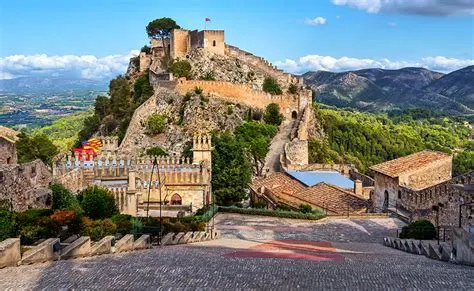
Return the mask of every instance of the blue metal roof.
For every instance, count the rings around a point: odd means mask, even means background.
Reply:
[[[348,178],[336,171],[288,171],[287,173],[304,184],[308,186],[312,186],[322,182],[343,188],[354,188],[354,182]]]

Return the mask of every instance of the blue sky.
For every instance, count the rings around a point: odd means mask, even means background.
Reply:
[[[41,72],[61,74],[65,72],[76,71],[83,77],[97,78],[119,73],[126,66],[128,58],[147,42],[145,27],[150,20],[165,16],[174,18],[182,27],[190,29],[203,29],[205,16],[211,18],[208,28],[225,30],[226,42],[264,57],[289,71],[300,73],[309,70],[323,69],[334,71],[371,67],[394,68],[415,65],[441,71],[450,71],[474,63],[474,0],[307,0],[252,0],[216,1],[212,0],[152,1],[113,0],[77,1],[1,1],[0,9],[0,78],[9,78]]]

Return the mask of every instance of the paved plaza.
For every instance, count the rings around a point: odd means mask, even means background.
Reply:
[[[330,289],[367,290],[392,289],[433,289],[474,290],[474,268],[437,261],[385,247],[380,243],[382,237],[394,233],[402,224],[397,220],[385,218],[375,219],[325,219],[317,222],[228,214],[219,214],[214,223],[222,231],[222,239],[186,245],[179,245],[127,253],[0,269],[0,289],[112,289],[178,288],[183,289],[309,289],[313,290]]]

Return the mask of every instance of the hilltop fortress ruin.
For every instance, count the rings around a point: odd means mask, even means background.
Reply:
[[[273,65],[263,58],[225,43],[224,30],[192,30],[174,29],[169,39],[161,40],[151,39],[151,49],[149,53],[141,52],[139,56],[139,70],[142,74],[148,71],[150,82],[155,89],[164,88],[174,90],[183,95],[197,88],[201,89],[205,95],[218,100],[244,105],[262,110],[271,103],[278,104],[288,126],[290,125],[291,139],[285,147],[288,154],[284,160],[289,163],[304,165],[308,163],[307,139],[312,133],[309,129],[314,127],[309,124],[315,121],[312,112],[312,91],[303,87],[303,78],[287,73]],[[211,55],[211,61],[215,58],[220,58],[238,67],[245,65],[249,68],[248,75],[258,74],[262,76],[274,78],[279,84],[284,92],[280,95],[272,95],[262,90],[261,85],[255,82],[236,80],[236,82],[221,80],[211,80],[175,78],[172,73],[165,72],[161,67],[161,60],[167,52],[174,59],[183,59],[192,60],[195,50],[201,50]],[[130,148],[131,137],[128,133],[120,147],[125,150]],[[154,101],[150,100],[136,110],[141,112],[141,116],[146,115],[146,108]],[[297,93],[289,94],[288,89],[291,84],[298,87]]]

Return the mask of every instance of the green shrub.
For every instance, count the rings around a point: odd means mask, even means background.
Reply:
[[[292,83],[289,85],[288,92],[291,94],[296,94],[298,92],[298,88],[296,84]]]
[[[188,77],[191,70],[191,64],[186,60],[181,60],[174,62],[171,66],[171,71],[175,77]]]
[[[92,221],[89,219],[83,219],[84,227],[81,234],[85,236],[90,236],[92,241],[98,241],[106,236],[110,235],[114,235],[117,231],[117,227],[115,223],[113,223],[111,219],[96,220]]]
[[[11,237],[15,237],[16,227],[15,217],[15,213],[5,210],[0,210],[0,241],[4,240]]]
[[[261,209],[266,208],[267,204],[265,202],[261,201],[256,201],[252,203],[252,207],[257,209]]]
[[[51,209],[56,210],[69,209],[77,211],[75,212],[80,212],[80,207],[78,202],[75,196],[66,188],[63,185],[59,184],[53,184],[49,187],[52,191],[52,204]]]
[[[408,239],[427,240],[436,239],[436,229],[434,225],[430,221],[426,220],[419,220],[411,223],[407,226],[403,227],[399,237],[403,239]]]
[[[194,90],[195,94],[199,95],[203,93],[203,89],[201,87],[197,86],[196,86]]]
[[[197,221],[199,222],[191,222],[190,225],[190,230],[193,231],[205,231],[206,227],[206,223],[202,221]]]
[[[31,225],[37,225],[40,218],[43,217],[48,217],[53,214],[53,210],[49,209],[30,209],[23,212],[20,212],[16,214],[16,221],[20,229],[24,226]]]
[[[306,204],[300,204],[299,207],[300,212],[305,213],[311,213],[312,211],[312,207],[310,205]]]
[[[159,114],[153,114],[148,117],[147,122],[147,127],[149,131],[153,134],[158,134],[164,132],[167,123],[167,119],[166,116]]]
[[[263,91],[269,93],[273,95],[278,95],[282,94],[282,91],[279,84],[278,84],[277,80],[271,77],[267,77],[264,79],[263,86]]]
[[[305,213],[290,211],[278,211],[266,209],[257,209],[253,208],[249,209],[242,208],[232,207],[219,206],[218,212],[231,213],[235,213],[251,215],[271,216],[276,217],[291,218],[300,219],[317,220],[322,218],[325,216],[323,212],[319,210],[315,210],[311,213]]]
[[[201,78],[201,79],[206,80],[215,80],[213,71],[207,71]]]
[[[278,126],[282,123],[283,119],[283,115],[280,113],[280,109],[279,105],[275,103],[270,103],[272,104],[267,105],[266,110],[265,108],[264,119],[265,123],[274,125]]]
[[[32,224],[21,225],[19,229],[20,238],[21,244],[28,245],[32,244],[41,239],[45,239],[54,237],[58,236],[61,229],[61,226],[54,221],[50,217],[44,216],[38,216]]]
[[[278,204],[276,210],[285,211],[293,211],[293,210],[290,206],[283,204]]]
[[[153,147],[148,149],[147,149],[145,153],[149,156],[168,156],[168,153],[160,147]]]
[[[227,109],[227,115],[229,115],[233,114],[234,111],[232,106],[228,106]]]
[[[182,223],[178,221],[179,222],[174,223],[172,226],[172,231],[176,233],[183,232],[185,232],[189,231],[189,227],[187,225],[183,224]]]
[[[85,215],[93,219],[98,219],[109,218],[116,214],[119,212],[117,207],[112,193],[107,189],[96,186],[90,186],[79,193],[80,201],[81,206],[84,211]]]

